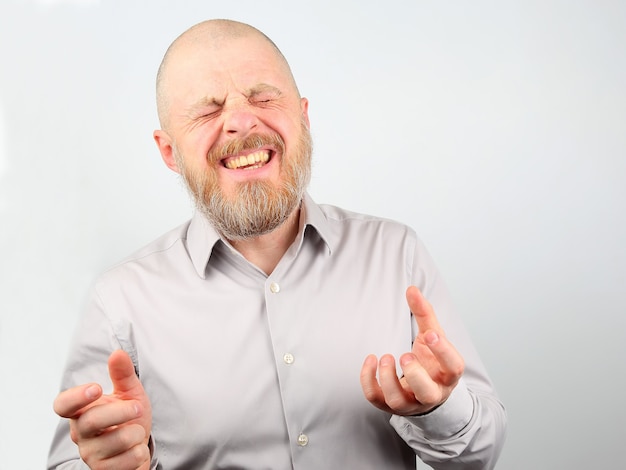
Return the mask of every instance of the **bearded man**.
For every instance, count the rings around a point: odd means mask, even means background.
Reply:
[[[446,290],[429,255],[412,230],[402,224],[315,203],[307,193],[312,153],[307,100],[301,97],[286,60],[273,42],[252,26],[228,20],[210,20],[194,26],[177,38],[166,52],[157,76],[157,102],[161,127],[153,135],[165,164],[183,177],[198,208],[192,220],[166,234],[100,276],[78,327],[55,410],[62,417],[47,462],[50,469],[211,469],[215,468],[248,469],[407,469],[416,467],[416,456],[433,467],[443,469],[493,469],[503,444],[506,421],[504,410],[470,340],[450,304]]]

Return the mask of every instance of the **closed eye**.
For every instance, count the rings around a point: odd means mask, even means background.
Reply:
[[[223,100],[220,101],[213,97],[203,97],[187,109],[189,110],[187,114],[192,121],[211,119],[218,116],[223,106]]]
[[[281,94],[280,90],[273,86],[265,84],[260,84],[255,87],[249,90],[248,95],[249,102],[252,104],[262,105],[266,105],[280,98]]]
[[[206,112],[201,115],[200,118],[205,119],[210,119],[215,117],[219,114],[220,110],[216,110],[211,112]]]
[[[262,105],[266,105],[275,101],[277,97],[263,96],[254,96],[256,97],[251,97],[249,100],[251,104]]]

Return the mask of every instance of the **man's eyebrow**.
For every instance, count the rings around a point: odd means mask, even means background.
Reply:
[[[194,103],[188,107],[188,111],[192,112],[199,109],[207,107],[220,107],[224,104],[223,100],[221,101],[214,97],[210,96],[206,96],[201,98]]]
[[[274,86],[264,83],[260,83],[251,88],[249,88],[246,92],[247,97],[252,97],[263,93],[271,93],[277,96],[283,95],[282,94],[281,90]]]

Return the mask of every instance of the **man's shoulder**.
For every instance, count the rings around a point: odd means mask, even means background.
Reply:
[[[186,239],[189,226],[191,221],[189,220],[164,233],[160,236],[122,259],[107,269],[102,273],[101,277],[108,277],[126,269],[134,265],[148,265],[157,262],[162,262],[163,259],[173,256],[180,256],[180,250],[186,251]]]
[[[353,225],[362,228],[369,226],[378,229],[384,229],[396,231],[399,233],[409,233],[414,234],[414,230],[409,226],[402,222],[392,219],[374,215],[349,210],[338,206],[327,204],[319,204],[318,206],[330,224],[336,224],[344,226],[348,226]]]
[[[407,250],[414,250],[415,245],[421,243],[415,231],[406,224],[392,219],[346,209],[335,205],[325,204],[318,204],[313,210],[309,220],[328,245],[331,250],[340,246],[362,247],[366,249],[382,250],[386,252],[393,247],[402,251]]]

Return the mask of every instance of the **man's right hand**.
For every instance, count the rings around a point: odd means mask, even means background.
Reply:
[[[108,362],[109,373],[113,386],[113,394],[104,396],[99,384],[85,384],[61,392],[54,401],[54,410],[59,416],[70,419],[70,434],[72,439],[78,446],[81,459],[93,470],[149,470],[151,457],[148,446],[151,430],[152,419],[150,402],[136,374],[132,361],[126,352],[120,350],[112,352]]]

